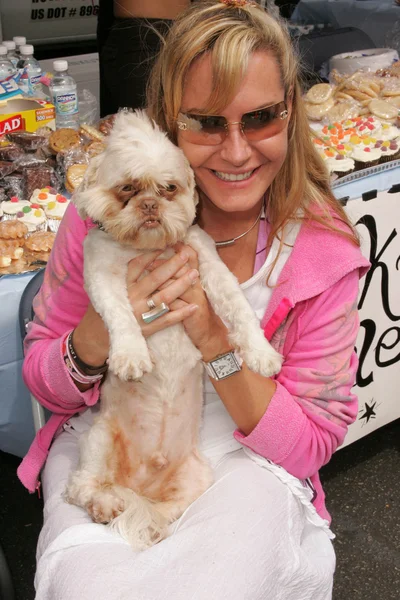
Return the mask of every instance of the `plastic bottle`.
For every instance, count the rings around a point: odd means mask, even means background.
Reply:
[[[34,49],[33,45],[22,45],[20,48],[20,58],[17,64],[17,69],[26,69],[27,72],[25,77],[21,77],[20,86],[23,92],[29,95],[37,95],[42,96],[42,86],[40,82],[40,79],[42,75],[42,70],[38,61],[33,57]]]
[[[4,41],[3,40],[2,45],[6,47],[8,51],[7,53],[7,57],[12,63],[15,68],[17,67],[17,62],[18,64],[19,57],[16,51],[16,45],[14,41]]]
[[[20,55],[20,47],[24,45],[26,45],[26,37],[20,36],[14,36],[13,39],[16,45],[16,53],[19,58]]]
[[[7,48],[4,46],[0,46],[0,82],[13,75],[17,72],[11,61],[7,57]]]
[[[57,60],[53,62],[54,76],[50,84],[51,99],[56,109],[56,128],[64,127],[77,129],[79,125],[78,98],[76,84],[74,80],[68,73],[68,62],[65,60]]]

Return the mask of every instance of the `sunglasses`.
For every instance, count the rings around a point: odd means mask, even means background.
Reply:
[[[219,145],[224,141],[228,132],[229,125],[239,125],[242,133],[250,141],[257,141],[272,137],[279,133],[285,128],[288,115],[288,110],[285,101],[244,114],[240,122],[228,122],[226,118],[222,116],[212,116],[189,113],[179,113],[176,124],[184,139],[193,144],[206,145]]]

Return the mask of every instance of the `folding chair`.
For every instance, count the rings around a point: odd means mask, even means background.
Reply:
[[[26,286],[21,298],[19,308],[19,321],[22,344],[26,335],[29,322],[33,321],[34,314],[32,305],[35,297],[39,291],[43,281],[45,269],[43,268],[36,273]],[[35,397],[31,394],[32,411],[35,430],[36,433],[45,423],[46,419],[44,408],[38,403]]]

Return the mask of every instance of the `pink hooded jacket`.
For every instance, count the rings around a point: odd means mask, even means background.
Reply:
[[[237,431],[233,434],[243,445],[279,465],[301,480],[310,479],[316,491],[314,505],[319,514],[330,521],[318,472],[343,442],[349,425],[355,420],[357,413],[357,399],[352,393],[358,362],[354,350],[359,324],[357,312],[358,281],[368,270],[369,264],[358,248],[341,236],[321,228],[302,225],[291,254],[282,271],[261,324],[268,339],[285,358],[282,370],[276,377],[277,389],[262,419],[248,437]],[[53,414],[37,435],[18,470],[18,476],[31,493],[39,487],[38,478],[54,437],[69,417],[95,404],[99,398],[99,385],[81,393],[71,380],[63,361],[62,344],[69,332],[79,323],[87,308],[88,298],[83,286],[83,241],[92,223],[81,220],[71,203],[62,221],[46,271],[43,285],[34,303],[36,317],[29,330],[25,344],[26,356],[23,368],[24,381],[37,400]]]

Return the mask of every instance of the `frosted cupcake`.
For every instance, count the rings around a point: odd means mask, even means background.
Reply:
[[[360,170],[364,169],[378,165],[382,156],[382,151],[378,148],[366,146],[366,147],[359,146],[354,148],[352,155],[352,157],[355,162],[355,170]]]
[[[390,140],[392,141],[384,140],[378,140],[374,146],[379,149],[382,153],[381,161],[382,163],[389,162],[400,159],[400,140]]]
[[[56,201],[56,198],[58,194],[57,190],[51,187],[47,187],[40,189],[36,189],[34,190],[29,202],[39,204],[42,208],[46,207],[48,203],[52,201]]]
[[[48,225],[51,232],[57,232],[62,219],[69,203],[69,200],[64,196],[60,194],[57,194],[55,199],[47,203],[47,204],[44,208],[46,216],[48,220]]]
[[[45,214],[42,208],[37,204],[30,204],[32,205],[23,207],[22,211],[18,212],[16,216],[18,221],[22,222],[27,226],[30,233],[37,231],[42,231],[46,230],[47,226],[47,222]]]
[[[17,217],[17,213],[21,212],[25,207],[29,207],[30,203],[27,201],[20,201],[18,197],[14,196],[8,201],[3,201],[1,204],[1,208],[3,211],[3,221],[10,220],[15,220]]]
[[[334,157],[330,158],[326,161],[326,165],[330,173],[331,174],[335,174],[339,178],[348,175],[354,171],[355,167],[355,161],[352,159],[341,154],[338,154]]]
[[[400,129],[396,126],[389,123],[382,123],[382,128],[378,137],[379,140],[388,141],[395,140],[395,139],[400,137]]]

